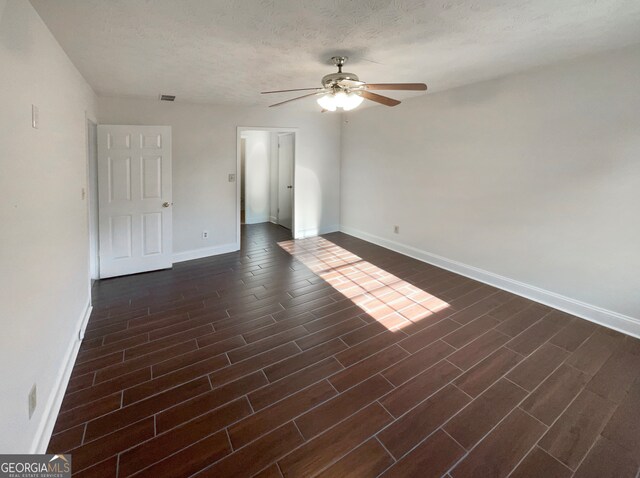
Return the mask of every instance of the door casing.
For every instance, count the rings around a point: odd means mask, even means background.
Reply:
[[[97,170],[98,166],[97,131],[98,126],[95,120],[87,116],[86,118],[87,132],[87,186],[85,192],[85,198],[87,201],[88,223],[89,249],[89,272],[91,284],[99,278],[99,246],[98,217],[98,183]]]

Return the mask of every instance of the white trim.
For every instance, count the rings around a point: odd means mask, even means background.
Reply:
[[[320,228],[314,228],[301,230],[296,233],[295,239],[299,239],[316,236],[329,233],[336,232],[340,231],[341,229],[339,225],[333,225]]]
[[[260,216],[247,218],[246,213],[246,209],[245,211],[245,225],[261,224],[265,223],[270,222],[270,216],[266,215],[267,216]]]
[[[100,277],[99,270],[99,232],[98,228],[99,222],[98,216],[94,216],[92,209],[92,194],[95,193],[97,198],[97,186],[98,150],[97,145],[98,135],[97,130],[98,124],[96,119],[85,111],[85,142],[87,158],[86,167],[86,177],[85,198],[87,210],[87,226],[89,242],[89,269],[90,287]],[[94,157],[90,156],[89,134],[90,122],[95,128],[95,144]],[[96,184],[92,183],[91,171],[95,167],[95,174]],[[92,218],[95,223],[95,229],[92,229]],[[95,243],[95,251],[90,250]]]
[[[276,216],[269,216],[269,222],[273,223],[274,224],[278,224],[278,221]]]
[[[197,259],[238,251],[240,248],[239,244],[235,243],[230,243],[217,246],[200,248],[192,250],[177,252],[173,253],[173,263],[177,263]]]
[[[84,335],[84,331],[92,311],[91,301],[89,300],[78,322],[70,343],[62,366],[58,371],[52,392],[49,396],[43,412],[42,417],[31,446],[30,453],[45,453],[52,434],[53,430],[79,350],[81,343],[80,337]]]
[[[93,306],[92,305],[91,293],[86,310],[79,327],[78,332],[78,340],[81,341],[84,339],[85,332],[86,330]],[[75,358],[74,361],[75,363]]]
[[[640,338],[640,319],[634,318],[550,291],[497,274],[409,246],[346,226],[341,226],[340,230],[345,233],[422,261],[490,285],[513,293],[543,304],[626,334]]]

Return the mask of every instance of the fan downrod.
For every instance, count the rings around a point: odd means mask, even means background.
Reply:
[[[341,73],[343,65],[345,64],[348,59],[348,57],[344,56],[335,56],[331,58],[331,59],[336,67],[338,68],[338,72]]]

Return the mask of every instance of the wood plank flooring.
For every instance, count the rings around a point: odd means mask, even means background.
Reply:
[[[244,226],[240,252],[177,264],[170,270],[100,281],[94,287],[94,307],[49,446],[49,453],[72,453],[75,476],[195,476],[452,477],[636,477],[640,463],[640,341],[539,304],[340,233],[292,242],[286,230],[270,224]]]

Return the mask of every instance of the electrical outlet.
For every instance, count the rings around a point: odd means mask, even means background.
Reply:
[[[32,387],[30,393],[29,391],[28,401],[29,419],[31,419],[35,411],[37,404],[37,390],[35,382]]]
[[[394,227],[394,232],[395,234],[399,234],[399,227],[400,226],[396,225]]]
[[[209,232],[207,231],[203,231],[202,234],[202,239],[207,239],[209,236]]]

